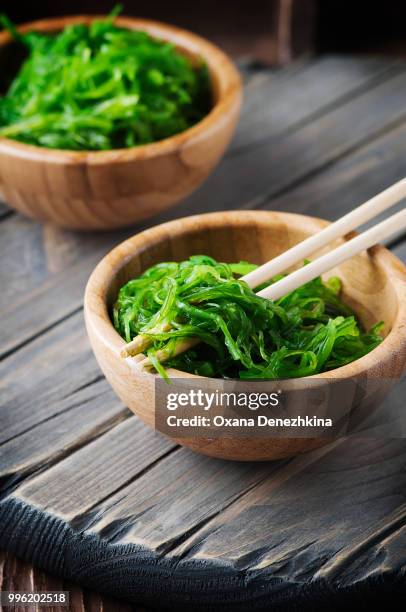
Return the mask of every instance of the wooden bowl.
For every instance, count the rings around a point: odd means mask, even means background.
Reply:
[[[140,233],[120,244],[102,260],[91,275],[86,289],[84,306],[87,330],[95,355],[106,377],[122,401],[148,425],[154,427],[154,387],[156,375],[140,370],[135,357],[124,359],[119,355],[125,343],[113,327],[108,313],[122,284],[158,262],[171,260],[181,261],[193,254],[207,254],[226,262],[246,260],[260,264],[270,259],[324,227],[328,222],[316,218],[287,213],[256,211],[239,212],[220,212],[184,218],[160,225]],[[379,346],[359,360],[330,372],[297,380],[303,387],[303,403],[307,403],[306,382],[312,377],[322,389],[336,381],[370,381],[374,386],[374,396],[387,392],[387,381],[400,376],[406,364],[406,270],[404,265],[382,246],[377,246],[341,265],[327,276],[338,274],[343,282],[343,298],[357,313],[366,328],[381,320],[385,321],[385,338]],[[211,456],[237,460],[267,460],[301,453],[326,443],[327,439],[303,438],[257,438],[225,439],[190,438],[178,440],[179,443]],[[366,398],[359,394],[351,400],[351,411],[365,407]],[[171,376],[185,378],[192,376],[175,370],[169,370]],[[213,380],[196,376],[200,385]]]
[[[120,17],[116,22],[119,26],[131,29],[141,29],[160,39],[174,43],[178,50],[196,62],[202,57],[208,65],[212,87],[213,107],[209,114],[195,126],[170,138],[150,144],[126,149],[94,152],[80,152],[48,149],[24,144],[10,139],[0,138],[0,198],[25,215],[44,221],[50,221],[65,227],[77,229],[99,229],[119,227],[134,223],[167,209],[196,189],[215,167],[230,141],[238,119],[241,102],[242,90],[239,74],[229,58],[217,47],[196,35],[169,25],[146,20]],[[96,17],[80,16],[37,21],[23,26],[18,31],[58,32],[68,24],[89,23]],[[8,33],[4,32],[0,34],[0,74],[6,65],[15,72],[18,65],[14,46]]]

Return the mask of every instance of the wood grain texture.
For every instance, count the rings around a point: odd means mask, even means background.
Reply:
[[[246,84],[241,118],[232,147],[226,156],[233,156],[253,146],[263,143],[268,139],[280,137],[355,98],[405,69],[403,63],[395,59],[391,62],[377,58],[360,57],[356,62],[352,57],[338,56],[324,56],[311,61],[296,62],[283,70],[275,71],[254,71],[255,78]]]
[[[207,212],[218,210],[219,200],[222,209],[255,208],[260,207],[271,198],[289,190],[292,185],[301,183],[316,172],[320,172],[334,162],[393,127],[398,126],[406,120],[403,101],[406,90],[406,78],[404,72],[391,77],[353,98],[349,96],[342,104],[328,108],[326,112],[292,131],[279,136],[262,139],[252,147],[243,148],[235,154],[230,154],[201,189],[193,197],[194,206]],[[176,209],[179,216],[191,209],[191,199],[188,199]],[[211,197],[211,193],[216,193],[216,198]],[[238,183],[238,189],[232,186]],[[238,175],[238,181],[233,181]]]
[[[120,491],[100,506],[86,510],[64,494],[60,476],[84,465],[75,463],[75,455],[46,473],[15,490],[0,506],[0,516],[3,526],[0,541],[3,546],[12,535],[12,548],[19,555],[31,558],[39,566],[52,567],[62,576],[133,601],[154,604],[160,591],[167,607],[179,605],[181,609],[225,609],[226,602],[236,610],[267,609],[265,605],[306,601],[309,583],[313,582],[316,599],[340,598],[350,591],[354,581],[372,587],[375,581],[391,584],[402,577],[404,569],[402,540],[405,506],[401,491],[405,483],[405,446],[403,441],[347,440],[296,459],[287,464],[257,467],[262,473],[262,483],[236,496],[232,484],[245,488],[252,478],[244,481],[254,466],[198,457],[183,449],[163,460],[145,475]],[[89,480],[74,484],[78,500],[87,495]],[[106,480],[100,467],[95,469],[92,487]],[[47,533],[46,541],[41,545],[40,533]],[[164,575],[172,577],[161,585]],[[382,574],[382,559],[385,559],[385,570]]]
[[[0,538],[2,546],[34,564],[34,576],[42,573],[39,567],[92,589],[171,610],[289,610],[362,609],[384,598],[385,608],[396,609],[395,599],[405,595],[405,449],[402,435],[405,383],[392,390],[382,406],[399,439],[385,440],[378,426],[376,440],[360,439],[338,442],[294,459],[263,464],[233,463],[203,457],[176,447],[145,427],[122,406],[103,379],[86,341],[81,310],[82,294],[89,272],[110,247],[149,225],[141,222],[134,229],[94,236],[40,226],[15,214],[6,214],[0,222],[1,263],[0,364]],[[264,208],[298,212],[334,219],[406,174],[406,144],[401,94],[404,65],[394,62],[336,57],[296,63],[279,72],[245,66],[246,92],[242,119],[233,147],[205,185],[177,209],[160,215],[156,222],[213,209],[251,207],[256,200]],[[395,254],[406,262],[405,241],[400,238],[391,245]],[[7,562],[4,576],[15,576],[14,560]],[[248,167],[258,185],[247,188]],[[91,600],[96,610],[103,607],[104,598]],[[265,155],[264,163],[258,163],[259,150]],[[19,258],[19,243],[25,254]]]
[[[198,36],[175,27],[146,20],[119,17],[116,21],[118,26],[143,30],[158,38],[171,42],[185,55],[197,62],[203,59],[207,64],[211,79],[213,107],[204,119],[188,130],[159,142],[132,148],[102,152],[78,152],[54,150],[28,145],[4,138],[0,139],[0,192],[7,203],[27,216],[76,229],[108,229],[128,225],[163,211],[194,191],[216,165],[230,141],[238,118],[241,101],[241,89],[240,78],[230,59],[218,48]],[[70,24],[91,22],[94,18],[82,16],[52,19],[34,22],[21,27],[21,31],[55,32]],[[4,31],[0,36],[0,55],[3,66],[7,64],[7,48],[11,40],[10,35]]]

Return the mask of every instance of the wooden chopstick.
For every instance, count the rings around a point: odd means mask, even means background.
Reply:
[[[308,238],[266,263],[241,278],[253,289],[280,273],[284,272],[290,267],[300,262],[320,248],[325,246],[335,239],[339,238],[386,210],[401,200],[406,196],[406,177],[364,203],[352,211],[314,235]],[[119,355],[124,358],[136,355],[147,349],[153,342],[153,336],[140,334],[124,346]],[[170,323],[150,330],[151,334],[170,330]]]
[[[256,294],[267,299],[276,300],[306,283],[312,280],[379,242],[393,235],[406,229],[406,208],[405,208],[361,234],[346,242],[335,249],[290,274]]]
[[[267,299],[276,300],[335,267],[379,242],[393,235],[406,230],[406,208],[392,216],[333,250],[298,270],[294,271],[286,277],[257,293],[257,295]],[[179,342],[174,351],[162,349],[156,353],[158,360],[162,362],[187,350],[199,342],[198,338],[190,338]],[[149,358],[138,361],[141,367],[148,367],[152,365]]]
[[[242,278],[250,287],[254,288],[269,280],[278,274],[285,272],[290,267],[298,263],[302,263],[306,258],[317,250],[327,245],[336,239],[341,237],[377,216],[406,197],[406,178],[404,178],[339,219],[316,234],[309,237],[278,256],[249,273]]]
[[[124,346],[119,355],[124,358],[136,355],[143,352],[147,348],[150,346],[153,340],[150,336],[139,334],[131,341]],[[168,331],[172,328],[168,322],[166,324],[156,327],[151,330],[152,333],[160,333]]]

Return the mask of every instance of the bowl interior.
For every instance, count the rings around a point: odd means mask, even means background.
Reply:
[[[145,232],[141,248],[136,248],[119,265],[106,293],[107,305],[109,312],[115,300],[119,289],[124,283],[138,275],[150,266],[163,261],[181,261],[195,254],[207,254],[220,261],[233,262],[244,260],[258,264],[266,262],[322,228],[326,222],[317,219],[295,215],[272,213],[265,215],[249,215],[249,220],[242,214],[235,213],[230,216],[223,214],[224,220],[213,223],[208,219],[211,215],[199,217],[199,223],[187,220],[172,223],[173,230],[169,232]],[[383,319],[385,323],[384,333],[387,334],[393,326],[399,306],[395,287],[390,277],[383,257],[384,249],[378,247],[370,254],[364,253],[354,258],[328,273],[326,278],[337,274],[343,281],[343,300],[354,309],[366,329]],[[314,255],[320,254],[330,249],[324,249]],[[131,239],[128,243],[131,252]]]

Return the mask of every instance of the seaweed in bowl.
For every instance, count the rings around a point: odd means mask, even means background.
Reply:
[[[160,263],[151,267],[138,277],[129,281],[121,287],[113,311],[114,327],[128,343],[139,334],[150,336],[151,345],[147,353],[153,366],[163,377],[167,378],[166,369],[156,356],[164,348],[171,356],[165,365],[186,372],[209,377],[251,379],[272,379],[304,377],[332,370],[357,360],[375,348],[382,340],[380,322],[365,332],[354,313],[340,297],[341,283],[339,277],[331,277],[327,281],[317,278],[274,302],[258,296],[240,277],[255,269],[256,265],[245,262],[225,264],[205,255],[195,255],[185,261]],[[190,337],[200,339],[200,344],[175,357],[175,345]],[[270,282],[279,280],[280,275]],[[268,283],[255,290],[264,288]]]
[[[27,55],[4,95],[0,96],[0,136],[29,144],[52,149],[96,151],[126,148],[155,142],[187,130],[206,116],[211,108],[211,90],[207,65],[202,61],[197,66],[170,43],[153,37],[145,31],[127,29],[114,24],[118,9],[106,18],[93,21],[90,25],[78,24],[66,26],[60,33],[48,34],[32,31],[20,34],[4,15],[0,21],[17,42],[26,49]]]

